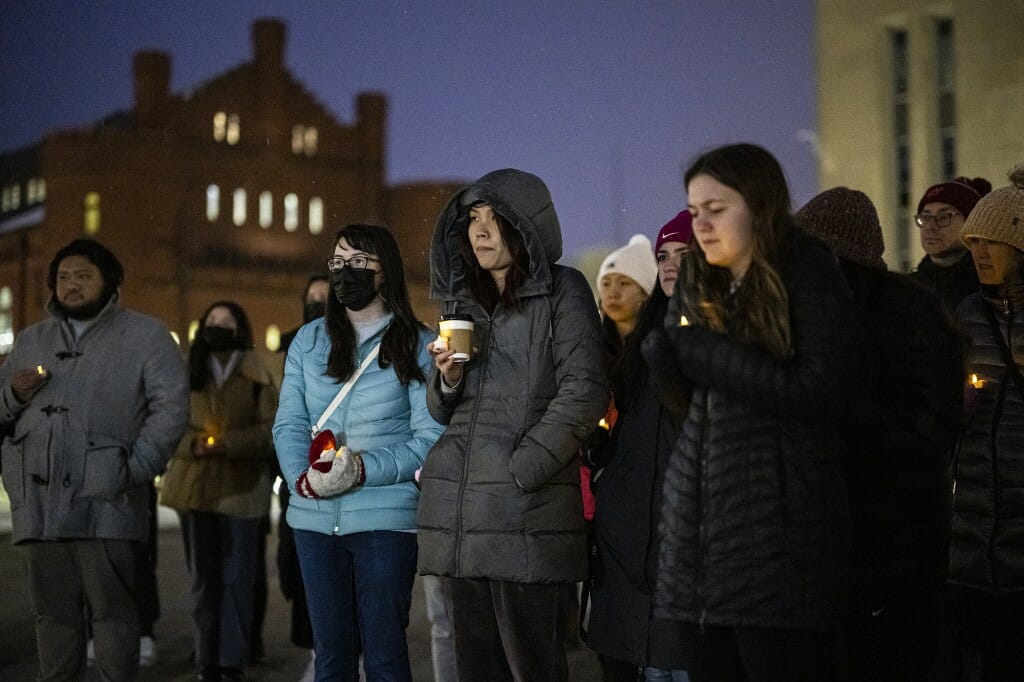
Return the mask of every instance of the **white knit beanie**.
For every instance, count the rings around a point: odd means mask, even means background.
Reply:
[[[600,291],[600,282],[605,275],[612,273],[620,274],[631,277],[644,291],[649,296],[657,280],[658,270],[651,242],[647,237],[641,234],[635,234],[630,239],[628,244],[610,253],[601,264],[596,281],[597,287]]]

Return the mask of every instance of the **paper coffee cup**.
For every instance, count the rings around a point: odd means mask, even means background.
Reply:
[[[471,316],[464,314],[449,314],[441,316],[439,323],[439,335],[445,339],[449,349],[454,351],[453,362],[465,362],[471,358],[473,346],[472,339],[474,324]]]

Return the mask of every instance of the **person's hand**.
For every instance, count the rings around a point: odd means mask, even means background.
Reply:
[[[433,357],[436,366],[440,372],[445,385],[451,388],[456,387],[462,379],[463,371],[463,363],[454,362],[453,358],[455,351],[451,349],[445,344],[435,341],[428,344],[428,351]]]
[[[329,450],[324,451],[321,457],[302,473],[296,483],[296,490],[300,496],[310,499],[319,499],[339,495],[365,482],[365,471],[361,456],[343,446],[339,451]]]
[[[45,370],[41,373],[37,368],[16,370],[11,376],[10,383],[14,397],[21,403],[27,403],[40,388],[45,384],[49,377]]]
[[[197,457],[204,457],[224,455],[226,452],[226,448],[223,443],[206,434],[199,434],[193,439],[192,446],[192,454]]]

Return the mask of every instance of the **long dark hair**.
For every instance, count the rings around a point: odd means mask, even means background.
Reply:
[[[211,377],[208,362],[211,352],[205,337],[206,320],[213,309],[220,307],[226,308],[230,313],[236,324],[235,336],[238,341],[238,350],[249,350],[253,348],[253,337],[250,323],[244,310],[237,302],[224,300],[212,303],[203,313],[188,353],[188,368],[190,387],[191,391],[201,391]]]
[[[611,371],[612,387],[616,405],[621,412],[629,411],[629,406],[634,405],[638,397],[637,393],[646,382],[648,369],[641,352],[641,344],[651,330],[662,326],[667,311],[669,298],[664,292],[659,281],[655,285],[638,314],[636,324],[633,330],[626,338],[616,361]]]
[[[686,185],[697,175],[707,175],[741,194],[752,216],[753,248],[752,261],[740,287],[731,296],[732,276],[727,268],[710,265],[696,239],[697,248],[689,248],[682,292],[687,305],[700,323],[719,331],[723,331],[742,341],[760,344],[779,357],[788,358],[794,354],[789,316],[788,295],[777,269],[780,245],[795,226],[791,214],[790,196],[783,171],[776,159],[767,150],[752,144],[737,144],[716,148],[700,156],[685,172],[684,180]]]
[[[338,231],[334,240],[337,245],[343,237],[351,247],[377,257],[382,267],[383,279],[379,294],[394,318],[382,340],[378,363],[382,369],[392,365],[401,383],[406,386],[412,379],[425,383],[426,377],[418,362],[420,333],[425,327],[416,318],[410,303],[401,255],[394,237],[386,227],[364,224],[350,224]],[[332,292],[327,299],[325,323],[331,345],[326,374],[341,383],[349,378],[356,369],[356,333],[343,305]]]
[[[463,260],[467,286],[471,295],[488,313],[493,312],[499,302],[513,310],[520,310],[518,290],[528,274],[529,258],[522,235],[505,217],[495,212],[494,217],[498,225],[501,238],[513,259],[513,263],[506,274],[504,289],[499,292],[493,276],[479,265],[468,236],[468,223],[457,235],[459,254]]]

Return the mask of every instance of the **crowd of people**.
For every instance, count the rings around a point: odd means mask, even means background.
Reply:
[[[713,148],[692,161],[683,176],[687,208],[650,235],[637,234],[602,261],[593,289],[578,270],[561,264],[562,231],[552,198],[542,179],[516,168],[492,171],[454,194],[438,217],[430,249],[430,295],[440,305],[440,335],[412,311],[399,244],[382,225],[349,224],[338,231],[324,268],[302,292],[303,325],[284,340],[283,373],[255,351],[246,311],[230,299],[210,303],[184,355],[160,321],[120,306],[123,270],[115,255],[96,241],[78,238],[57,252],[49,268],[48,318],[20,332],[0,373],[3,481],[11,502],[13,541],[26,565],[42,680],[80,679],[89,660],[103,680],[133,680],[152,653],[154,479],[160,475],[159,501],[179,514],[190,586],[196,680],[240,680],[259,653],[266,596],[265,550],[272,480],[283,479],[277,565],[292,612],[291,640],[312,651],[306,679],[410,681],[407,635],[415,575],[423,576],[436,682],[569,680],[566,645],[578,632],[598,655],[605,682],[1015,680],[1024,675],[1024,197],[1024,165],[1012,170],[1007,187],[964,177],[934,184],[920,199],[915,217],[926,256],[911,275],[888,271],[879,214],[865,193],[845,187],[827,189],[794,213],[783,170],[769,151],[752,144]]]

